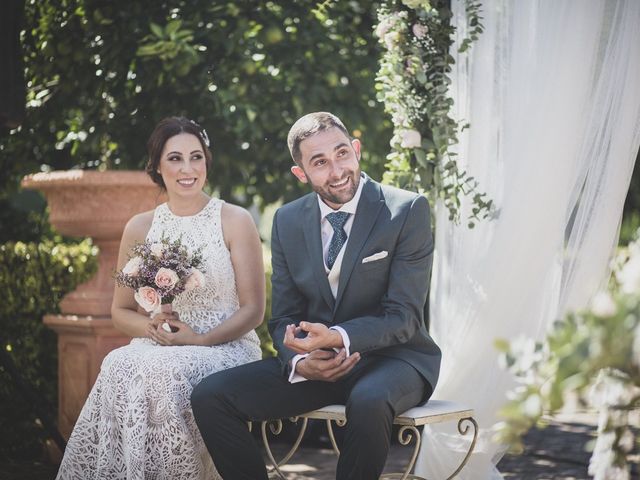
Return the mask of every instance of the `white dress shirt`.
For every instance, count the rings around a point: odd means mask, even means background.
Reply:
[[[342,205],[338,210],[334,210],[325,203],[318,194],[317,198],[320,210],[323,262],[333,297],[336,298],[342,260],[348,243],[358,204],[366,178],[361,175],[359,185],[353,198],[348,202]],[[334,232],[333,228],[330,223],[326,218],[328,214],[334,212],[345,212],[350,214],[343,227],[344,230],[347,235],[347,239],[340,251],[331,270],[327,265],[327,254]],[[308,380],[295,372],[296,363],[309,354],[298,354],[292,358],[292,366],[289,381],[292,383]],[[350,340],[345,330],[339,326],[333,326],[329,328],[335,330],[341,335],[347,357],[350,355]]]

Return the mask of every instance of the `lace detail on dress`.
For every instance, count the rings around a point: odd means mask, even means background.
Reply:
[[[134,338],[129,345],[114,350],[104,359],[99,376],[82,410],[68,444],[57,479],[219,479],[196,425],[190,406],[190,397],[193,387],[211,373],[260,359],[261,353],[257,334],[252,331],[235,341],[211,347],[191,346],[160,346],[148,338]],[[239,308],[233,266],[224,239],[221,221],[222,200],[211,199],[197,215],[182,217],[174,215],[166,204],[157,206],[147,240],[160,240],[163,236],[171,240],[180,239],[192,252],[201,247],[206,285],[180,295],[173,301],[173,309],[179,313],[181,319],[199,333],[206,332],[224,321]]]

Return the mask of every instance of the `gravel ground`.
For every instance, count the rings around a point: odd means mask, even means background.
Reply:
[[[525,451],[520,456],[506,455],[497,466],[506,479],[539,480],[586,480],[590,478],[587,471],[590,454],[585,450],[585,444],[594,437],[596,414],[571,414],[550,419],[550,425],[543,429],[533,429],[524,437]],[[283,469],[288,480],[330,480],[335,478],[336,457],[323,438],[312,442],[306,442]],[[55,478],[57,466],[38,463],[4,463],[0,468],[0,480],[51,480]],[[410,455],[410,447],[393,444],[385,470],[398,472],[403,470]],[[287,445],[280,443],[273,446],[275,457],[280,458],[287,449]],[[636,462],[630,478],[640,478],[638,470],[640,455],[636,454],[633,458]],[[312,428],[322,428],[324,425],[317,425]],[[322,435],[315,435],[316,439]]]
[[[587,480],[591,478],[587,472],[590,454],[586,449],[587,443],[594,438],[598,416],[594,413],[582,413],[580,414],[563,414],[549,420],[549,425],[542,429],[532,429],[524,438],[524,451],[522,455],[505,455],[498,465],[499,470],[506,480]],[[300,450],[283,469],[287,476],[287,480],[331,480],[335,478],[335,456],[330,448],[315,448],[304,445]],[[395,444],[392,448],[384,472],[402,472],[411,454],[410,448]],[[278,445],[273,447],[276,458],[280,458],[287,448],[283,445]],[[631,473],[631,479],[640,478],[637,463]],[[633,459],[640,464],[640,455],[634,455]]]

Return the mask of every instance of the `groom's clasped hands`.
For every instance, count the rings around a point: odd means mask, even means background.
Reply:
[[[306,322],[302,321],[298,326],[293,324],[286,326],[284,345],[299,354],[307,355],[296,363],[296,372],[308,380],[317,380],[331,382],[338,380],[348,373],[360,359],[360,355],[357,351],[348,356],[344,346],[342,337],[338,331],[330,329],[325,324]],[[304,332],[306,336],[300,337]]]

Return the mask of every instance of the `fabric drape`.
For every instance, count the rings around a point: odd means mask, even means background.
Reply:
[[[500,0],[484,2],[481,15],[485,30],[467,53],[456,53],[467,26],[463,0],[452,0],[457,39],[451,53],[456,59],[452,74],[451,92],[455,118],[472,125],[460,135],[459,161],[496,203],[495,214],[472,229],[449,222],[446,207],[436,205],[436,249],[431,296],[431,333],[443,350],[442,374],[433,398],[459,401],[474,408],[482,430],[474,456],[458,479],[502,478],[495,466],[506,449],[492,441],[491,427],[499,420],[497,413],[513,383],[511,374],[500,367],[494,339],[516,340],[520,335],[541,340],[551,323],[571,309],[585,307],[593,294],[607,281],[609,262],[617,242],[623,207],[640,141],[640,2],[633,0],[594,0],[534,1]],[[426,429],[416,472],[428,478],[445,478],[455,469],[469,443],[452,428],[436,427]],[[462,207],[470,211],[470,199],[464,198]]]

